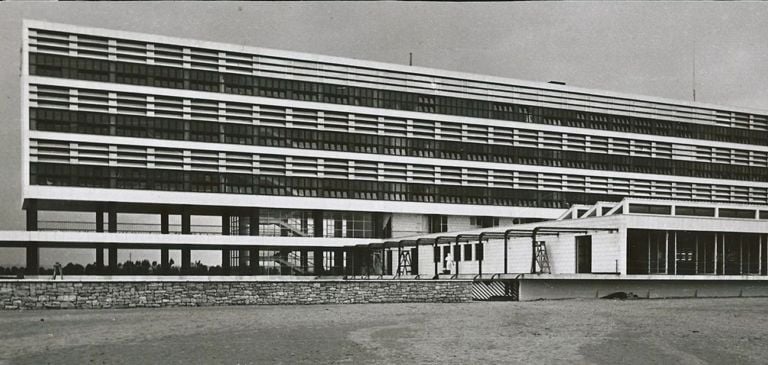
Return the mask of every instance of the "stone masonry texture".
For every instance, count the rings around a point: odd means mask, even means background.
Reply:
[[[272,281],[210,282],[179,281],[127,282],[114,281],[46,282],[14,281],[0,282],[0,305],[7,310],[30,309],[82,309],[191,306],[254,305],[307,304],[393,303],[416,302],[472,302],[472,281],[450,281],[427,280],[399,281],[338,281],[276,282]]]

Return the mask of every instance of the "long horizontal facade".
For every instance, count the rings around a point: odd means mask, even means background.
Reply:
[[[29,230],[260,236],[250,248],[230,249],[224,241],[222,266],[253,267],[250,259],[262,249],[295,259],[306,269],[311,258],[343,267],[363,255],[346,248],[357,245],[356,239],[383,240],[416,235],[520,224],[558,218],[571,206],[620,201],[627,197],[761,205],[768,203],[768,114],[762,111],[716,106],[414,67],[25,20],[22,59],[23,202]]]

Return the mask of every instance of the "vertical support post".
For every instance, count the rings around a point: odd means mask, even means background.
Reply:
[[[39,270],[39,246],[35,245],[27,245],[26,248],[26,267],[25,272],[29,275],[37,275]]]
[[[475,254],[478,261],[478,273],[481,278],[483,273],[482,267],[482,265],[484,258],[484,243],[482,239],[480,239],[476,247],[476,251]]]
[[[343,258],[344,254],[344,250],[342,249],[337,249],[335,250],[334,251],[334,274],[337,275],[341,275],[344,271],[344,262]]]
[[[26,211],[26,231],[38,231],[38,218],[37,201],[33,199],[28,201]]]
[[[739,234],[739,249],[740,247],[739,254],[739,274],[742,275],[744,274],[743,265],[744,258],[743,249],[743,236]]]
[[[673,233],[674,237],[674,270],[673,274],[676,275],[677,275],[678,257],[678,243],[677,236],[676,232]]]
[[[221,252],[222,252],[222,263],[221,265],[223,273],[224,274],[226,275],[230,273],[230,249],[228,248],[223,248]]]
[[[647,240],[646,244],[647,248],[647,274],[651,274],[651,247],[651,235],[650,232],[647,236]]]
[[[250,235],[250,230],[249,225],[246,225],[246,223],[250,223],[250,217],[245,215],[240,215],[238,218],[238,235],[245,236]]]
[[[725,246],[726,242],[724,233],[721,233],[722,253],[722,274],[724,275],[726,274],[725,269],[726,271],[726,265]]]
[[[402,244],[400,244],[398,245],[397,256],[397,269],[396,274],[398,275],[402,274],[402,269],[401,265],[402,261]]]
[[[117,213],[114,207],[115,206],[109,206],[108,209],[108,232],[112,233],[117,232]]]
[[[374,238],[384,238],[382,232],[383,230],[381,226],[382,214],[383,213],[371,213],[372,223],[372,234]]]
[[[100,274],[104,272],[104,249],[101,247],[97,247],[96,250],[96,272]]]
[[[189,248],[182,248],[181,251],[181,272],[182,274],[186,274],[190,273],[191,265],[191,249]]]
[[[291,273],[290,267],[288,265],[288,249],[284,248],[280,248],[282,249],[279,249],[278,253],[280,260],[280,274],[283,275],[290,275]]]
[[[221,218],[222,235],[230,235],[230,217],[228,214],[224,214]]]
[[[108,254],[109,272],[112,274],[117,274],[118,270],[117,265],[118,267],[118,252],[117,247],[113,246],[108,248]]]
[[[191,216],[188,212],[183,212],[181,215],[182,234],[191,234]]]
[[[532,243],[531,250],[532,254],[531,261],[531,268],[530,272],[533,274],[537,273],[536,272],[536,244],[537,244],[536,240],[536,236],[535,232],[531,234]]]
[[[162,212],[161,215],[161,234],[169,234],[169,214],[166,212]]]
[[[161,248],[161,273],[165,275],[168,271],[170,267],[169,258],[169,249],[167,248]]]
[[[96,231],[97,232],[104,232],[104,214],[103,209],[99,208],[97,208],[95,213]]]
[[[458,276],[460,272],[459,267],[461,259],[461,246],[457,237],[456,243],[454,247],[453,260],[454,258],[455,268],[455,275],[457,275]]]
[[[434,266],[434,277],[437,278],[439,274],[438,271],[439,262],[441,261],[441,256],[438,245],[437,244],[437,239],[435,239],[433,245],[433,252],[434,258],[433,256]]]
[[[382,275],[386,275],[387,270],[386,269],[387,265],[386,264],[386,248],[384,247],[382,247],[381,261],[382,265]]]
[[[346,275],[354,275],[356,274],[355,269],[355,262],[356,264],[355,256],[355,252],[356,252],[355,248],[347,248],[343,250],[346,254],[345,266],[344,273]]]
[[[314,270],[315,275],[319,275],[318,276],[323,274],[323,250],[321,249],[315,248],[313,251],[314,256],[313,260]]]
[[[504,259],[504,274],[508,274],[508,237],[506,233],[504,236],[504,251],[503,255]]]
[[[668,255],[669,253],[669,231],[665,231],[665,255]],[[669,267],[668,263],[670,261],[668,257],[665,264],[665,274],[668,275],[669,273]]]
[[[260,220],[259,216],[260,212],[259,208],[253,208],[250,213],[249,220],[249,235],[252,236],[259,236]]]
[[[308,251],[305,249],[301,249],[300,252],[300,263],[302,270],[305,274],[309,271],[308,258]]]
[[[249,258],[250,262],[250,268],[251,274],[255,275],[259,274],[260,256],[259,248],[257,247],[252,247],[250,250]]]
[[[764,266],[766,262],[764,258],[765,252],[766,254],[766,250],[764,247],[766,243],[765,235],[759,235],[760,243],[759,248],[760,246],[760,275],[766,275],[766,269]]]
[[[249,271],[248,267],[250,260],[249,258],[250,250],[242,248],[240,248],[239,251],[239,274],[245,274]]]
[[[699,274],[699,238],[697,233],[695,236],[696,247],[695,254],[695,274]]]
[[[718,262],[719,255],[718,254],[718,241],[719,241],[717,232],[716,234],[715,232],[714,247],[714,274],[717,275],[719,271]]]
[[[323,237],[324,235],[324,216],[323,211],[319,210],[314,210],[313,213],[314,232],[313,236],[316,237]]]

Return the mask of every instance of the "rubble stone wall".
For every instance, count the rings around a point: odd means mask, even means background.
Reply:
[[[82,309],[189,306],[240,305],[321,304],[424,302],[467,302],[472,300],[472,282],[457,280],[391,280],[285,281],[281,282],[271,281],[157,281],[149,282],[91,281],[60,281],[41,282],[15,280],[0,282],[0,308],[9,310],[24,309],[60,309],[75,308]]]

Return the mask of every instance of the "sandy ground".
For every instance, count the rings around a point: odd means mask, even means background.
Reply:
[[[508,363],[648,364],[652,363],[715,364],[765,363],[768,358],[768,298],[735,298],[731,299],[646,300],[623,301],[593,300],[525,302],[479,302],[463,304],[411,304],[225,307],[105,310],[15,311],[0,312],[0,364],[49,364],[191,363],[258,364],[331,363],[350,364],[373,363],[443,364]]]

